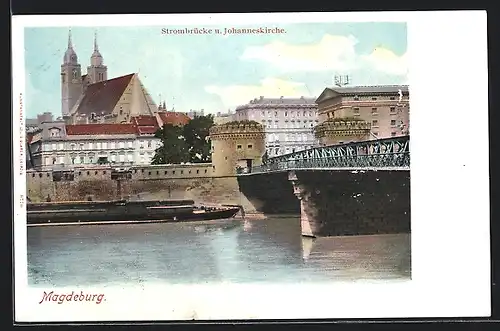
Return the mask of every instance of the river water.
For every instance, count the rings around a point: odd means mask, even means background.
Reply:
[[[55,227],[28,227],[28,276],[30,286],[102,286],[118,284],[145,284],[149,282],[177,284],[223,282],[246,283],[271,282],[275,283],[324,282],[354,280],[399,280],[410,279],[411,268],[410,257],[410,235],[406,234],[318,238],[314,239],[300,237],[300,219],[293,217],[276,217],[249,221],[223,221],[215,224],[199,223],[67,226]]]

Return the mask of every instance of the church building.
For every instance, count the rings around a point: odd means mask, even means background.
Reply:
[[[94,38],[94,50],[90,60],[90,64],[87,68],[86,74],[82,74],[82,68],[78,61],[78,57],[72,43],[71,30],[68,37],[68,44],[61,67],[61,90],[62,114],[67,124],[78,124],[107,123],[111,124],[130,123],[135,116],[156,116],[158,108],[140,80],[137,73],[132,73],[124,76],[108,79],[108,70],[99,51],[96,34]]]

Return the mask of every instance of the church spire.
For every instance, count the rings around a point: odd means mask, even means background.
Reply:
[[[71,29],[70,27],[68,34],[68,49],[72,49],[73,48],[72,41]]]
[[[76,53],[73,47],[71,29],[69,29],[68,36],[68,46],[64,56],[63,63],[66,64],[77,65],[78,61]]]
[[[107,67],[104,65],[103,58],[99,50],[97,39],[97,32],[95,29],[94,34],[94,47],[93,52],[90,59],[90,66],[87,67],[87,73],[91,84],[107,80]]]
[[[94,34],[94,48],[93,53],[91,57],[91,66],[97,66],[95,67],[102,66],[103,66],[103,58],[99,51],[98,47],[97,38],[97,31],[95,31]]]
[[[97,40],[97,31],[95,31],[94,34],[94,52],[99,52]]]

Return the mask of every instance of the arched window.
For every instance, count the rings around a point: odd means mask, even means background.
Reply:
[[[77,69],[73,69],[72,73],[73,75],[73,79],[77,79],[77,73],[78,75]]]

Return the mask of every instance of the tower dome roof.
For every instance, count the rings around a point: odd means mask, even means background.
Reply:
[[[66,51],[65,52],[63,62],[66,64],[78,64],[78,58],[76,53],[73,47],[72,43],[71,30],[69,31],[68,40],[68,46]]]
[[[103,58],[99,51],[97,41],[97,33],[95,33],[94,36],[94,50],[91,57],[91,65],[94,66],[102,66],[103,64]]]

